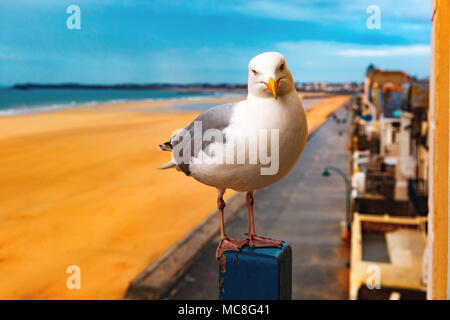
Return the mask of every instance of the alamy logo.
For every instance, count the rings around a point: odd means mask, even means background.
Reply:
[[[77,265],[71,265],[67,267],[66,272],[66,273],[71,275],[66,279],[66,287],[70,290],[72,290],[77,289],[77,290],[81,289],[81,270],[79,266]]]
[[[369,273],[370,275],[367,279],[366,285],[369,290],[376,289],[381,289],[381,271],[379,266],[375,265],[369,265],[366,271],[368,275]]]
[[[366,13],[371,14],[367,19],[366,24],[368,29],[372,30],[375,29],[381,29],[381,13],[380,9],[381,8],[376,5],[371,5],[367,7],[366,12]]]
[[[216,129],[210,129],[203,131],[202,126],[202,121],[194,121],[192,130],[181,129],[174,138],[172,154],[177,164],[241,164],[260,165],[260,175],[274,175],[278,173],[279,167],[279,129],[270,129],[248,130],[232,136],[226,135],[221,131]]]
[[[71,15],[67,18],[66,23],[66,25],[69,30],[77,29],[81,29],[81,13],[79,5],[75,5],[71,4],[73,5],[68,6],[66,10],[66,13]]]

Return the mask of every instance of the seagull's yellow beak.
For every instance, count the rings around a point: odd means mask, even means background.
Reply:
[[[271,77],[270,76],[268,83],[264,82],[264,83],[269,90],[273,95],[276,100],[277,98],[277,96],[278,82],[277,82]]]

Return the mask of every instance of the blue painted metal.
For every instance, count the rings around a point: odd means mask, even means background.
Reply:
[[[236,253],[231,251],[225,252],[219,265],[219,299],[228,300],[249,300],[253,299],[268,300],[289,300],[292,296],[292,252],[291,247],[284,242],[282,248],[251,248],[245,245],[240,252]]]

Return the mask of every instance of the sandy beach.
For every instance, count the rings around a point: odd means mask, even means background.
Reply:
[[[0,250],[0,299],[121,299],[131,279],[160,256],[216,207],[216,190],[205,186],[174,170],[160,171],[155,168],[169,160],[170,154],[156,150],[156,145],[167,140],[174,129],[185,127],[199,112],[164,112],[160,109],[167,105],[167,101],[137,102],[81,108],[46,113],[0,117]],[[348,100],[350,96],[336,96],[322,99],[307,111],[309,127],[312,131],[322,124],[328,116]],[[81,290],[66,289],[66,268],[71,265],[78,265],[81,269]],[[218,103],[239,100],[239,98],[178,101],[175,103]],[[159,108],[154,113],[151,108]]]

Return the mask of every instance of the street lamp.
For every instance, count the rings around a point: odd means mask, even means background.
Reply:
[[[351,184],[346,174],[340,169],[336,167],[330,166],[326,166],[323,172],[322,171],[322,176],[327,177],[331,175],[330,171],[333,171],[339,174],[343,179],[346,185],[346,228],[345,239],[348,244],[350,237],[350,202]]]

